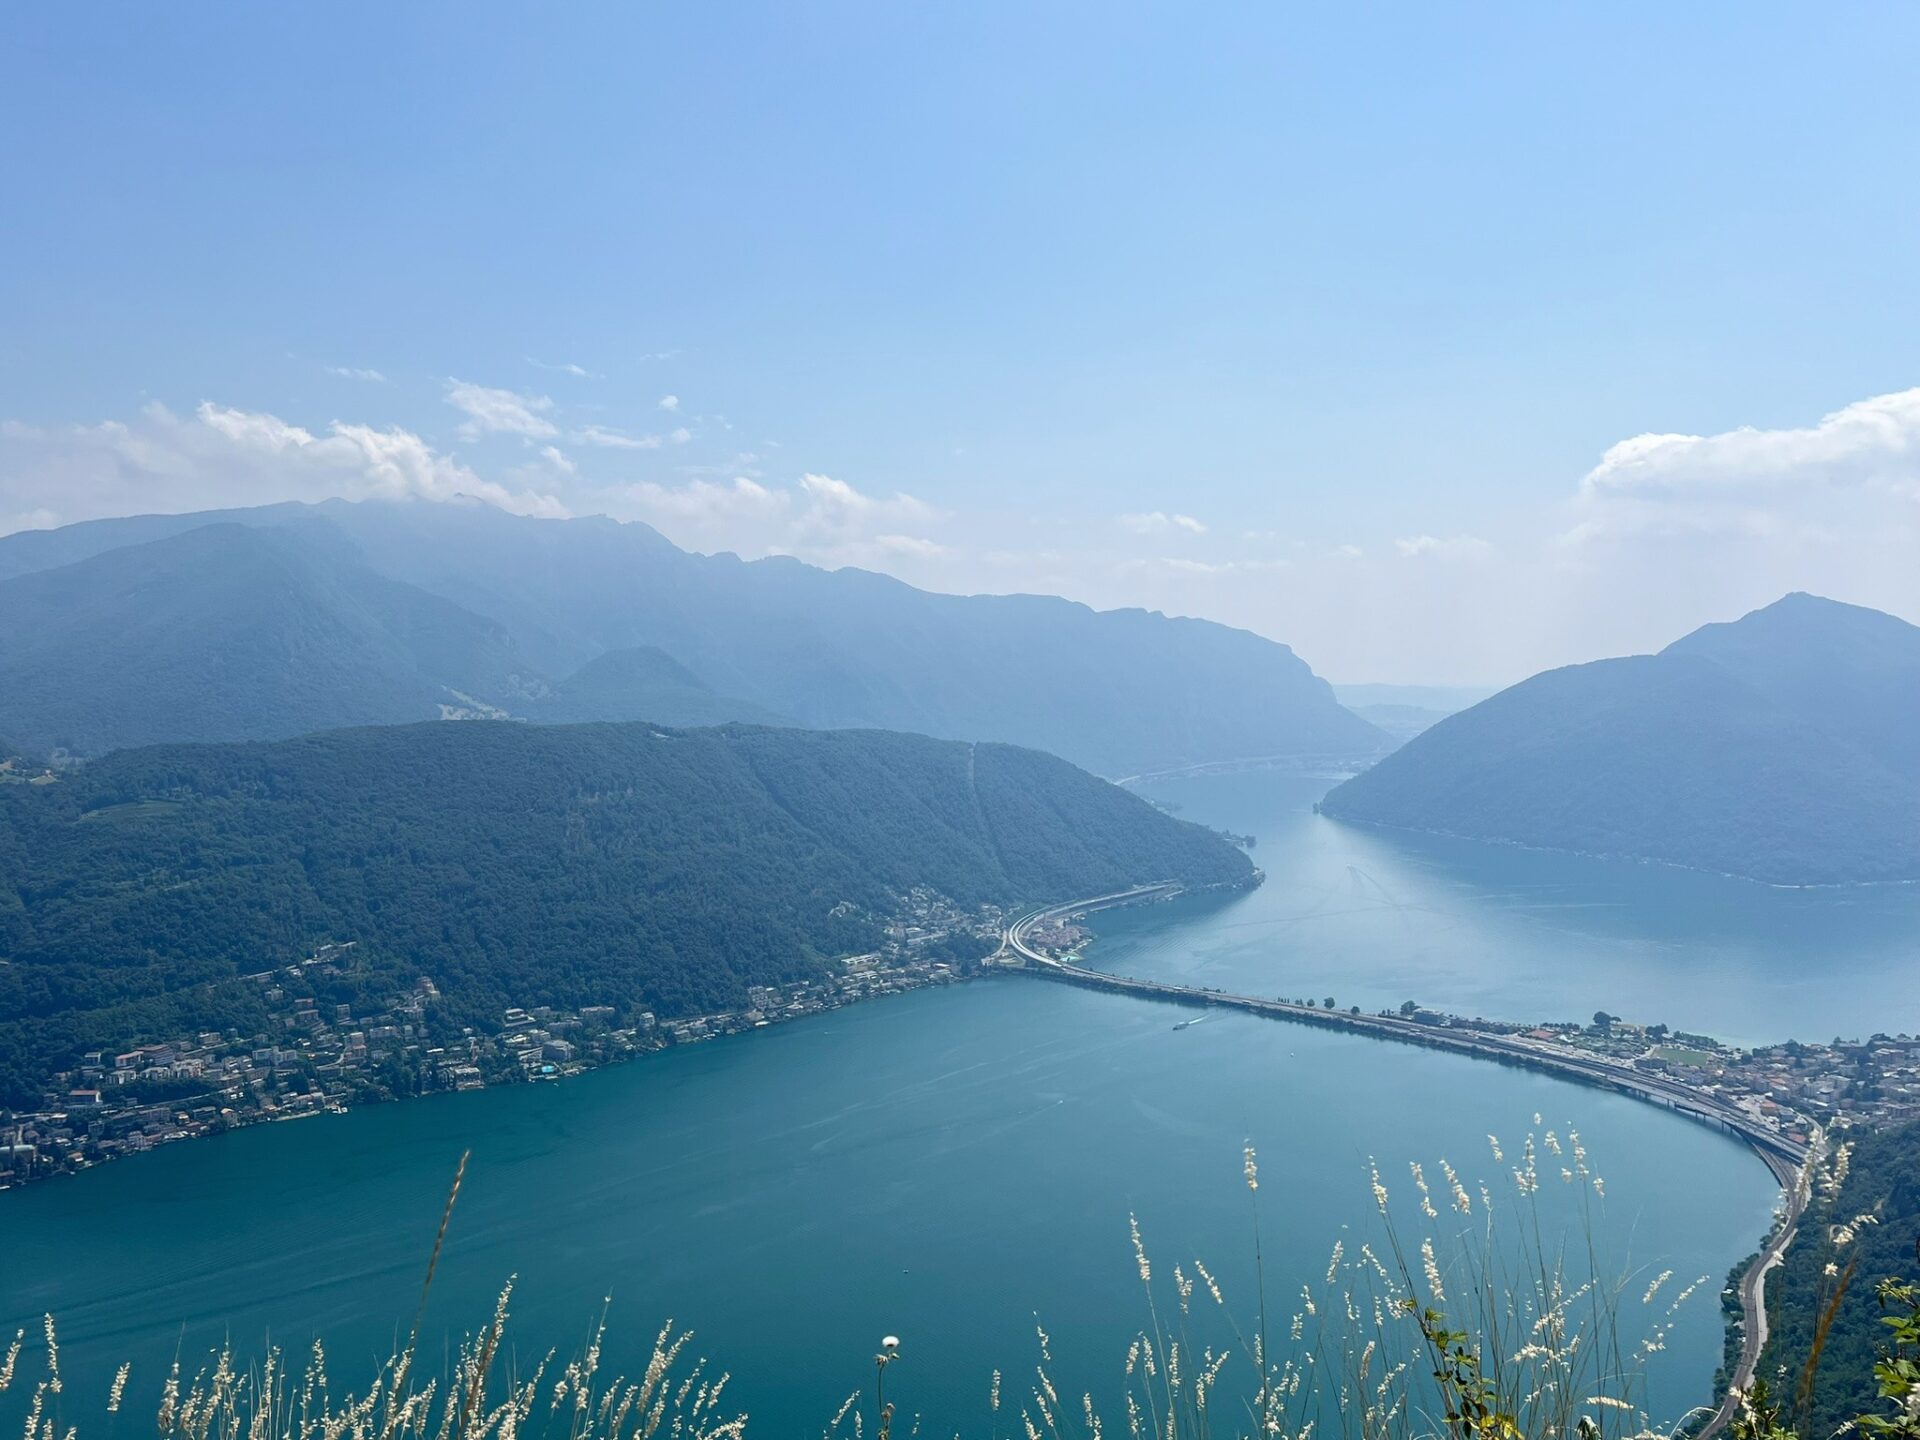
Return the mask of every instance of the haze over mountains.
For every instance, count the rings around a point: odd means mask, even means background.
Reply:
[[[1566,850],[1660,861],[1791,885],[1920,879],[1920,629],[1884,613],[1795,593],[1736,622],[1704,626],[1655,654],[1611,659],[1545,672],[1441,722],[1324,798],[1322,811],[1342,819]]]
[[[818,728],[871,727],[1033,745],[1110,776],[1255,755],[1364,759],[1393,743],[1382,731],[1340,705],[1330,688],[1284,645],[1217,624],[1134,610],[1099,612],[1055,597],[935,595],[868,571],[824,571],[782,556],[753,562],[683,552],[644,524],[521,519],[477,503],[441,505],[328,502],[178,516],[130,517],[0,538],[0,730],[29,748],[86,754],[162,740],[272,738],[334,726],[476,713],[559,720],[644,718],[669,725],[774,720]]]
[[[1493,688],[1372,683],[1334,685],[1335,695],[1344,705],[1401,743],[1447,717],[1495,694]]]

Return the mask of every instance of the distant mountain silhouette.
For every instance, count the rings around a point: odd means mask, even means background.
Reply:
[[[608,651],[590,661],[543,696],[526,704],[530,718],[550,723],[644,719],[671,726],[692,727],[738,722],[779,725],[785,718],[756,704],[719,695],[687,668],[655,646]]]
[[[1656,654],[1605,660],[1540,674],[1438,724],[1325,797],[1322,811],[1342,819],[1560,849],[1661,861],[1780,883],[1803,884],[1920,879],[1920,629],[1881,612],[1794,593],[1733,623],[1706,625]]]
[[[336,532],[311,528],[275,530],[220,523],[0,582],[0,728],[33,751],[87,754],[155,741],[261,739],[343,726],[421,719],[515,702],[537,681],[504,628],[439,597],[365,569]]]
[[[35,702],[0,711],[25,743],[57,731],[87,751],[159,738],[224,738],[285,733],[293,710],[311,707],[317,729],[332,712],[385,721],[434,713],[451,688],[519,717],[539,715],[543,696],[575,718],[596,718],[591,694],[624,719],[640,704],[692,703],[695,692],[728,698],[719,708],[782,717],[812,728],[872,727],[1034,745],[1109,776],[1252,756],[1367,758],[1390,747],[1389,737],[1339,704],[1329,687],[1285,646],[1227,626],[1136,610],[1101,612],[1053,596],[941,596],[859,569],[827,571],[781,556],[753,562],[683,552],[647,526],[597,518],[560,521],[517,518],[481,504],[332,503],[102,521],[0,538],[0,594],[38,595],[32,619],[50,638],[29,643],[34,663],[61,663],[59,684],[34,682]],[[422,594],[459,608],[475,634],[500,637],[491,662],[442,665],[435,653],[397,657],[362,632],[385,627],[355,580],[351,619],[323,627],[307,605],[306,647],[264,647],[269,668],[314,662],[314,675],[234,688],[223,723],[217,694],[189,706],[183,691],[159,681],[171,658],[199,683],[207,674],[191,635],[169,639],[143,673],[145,697],[121,693],[114,672],[95,673],[61,605],[108,633],[147,622],[114,608],[141,605],[125,586],[88,598],[138,545],[153,547],[136,564],[154,578],[171,545],[214,524],[297,534],[311,556],[402,587],[395,601],[412,614]],[[597,674],[580,668],[612,652],[655,650],[693,677],[694,687]],[[220,555],[193,560],[212,592],[195,614],[228,627],[247,583],[222,579]],[[358,635],[354,655],[329,653],[323,635]],[[123,718],[81,726],[96,700]],[[184,708],[174,729],[155,693]],[[80,682],[85,703],[60,698],[68,681]],[[299,692],[296,707],[252,690]],[[370,670],[361,666],[369,651],[388,657]],[[341,693],[329,707],[313,691]]]

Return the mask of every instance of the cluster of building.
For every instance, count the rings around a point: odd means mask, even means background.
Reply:
[[[1755,1117],[1794,1141],[1804,1143],[1812,1125],[1880,1127],[1920,1119],[1920,1036],[1877,1034],[1865,1040],[1812,1043],[1796,1041],[1748,1049],[1726,1045],[1712,1037],[1669,1030],[1664,1024],[1643,1025],[1598,1015],[1592,1025],[1560,1024],[1512,1030],[1525,1039],[1586,1054],[1648,1074],[1660,1075]],[[1494,1028],[1487,1021],[1474,1021],[1475,1027]]]
[[[377,1009],[323,1000],[316,992],[351,965],[352,942],[324,946],[301,964],[242,977],[259,990],[271,1027],[259,1033],[208,1031],[118,1052],[92,1051],[56,1079],[39,1109],[0,1118],[0,1188],[79,1169],[163,1144],[255,1123],[304,1117],[395,1095],[478,1089],[492,1084],[551,1080],[676,1044],[696,1042],[828,1010],[856,1000],[954,981],[974,969],[971,957],[996,943],[1004,918],[996,908],[964,913],[931,892],[914,891],[886,927],[881,949],[841,959],[813,978],[784,985],[749,987],[744,1007],[664,1020],[643,1009],[624,1014],[610,1005],[505,1007],[497,1027],[436,1025],[433,1013],[442,996],[426,976]]]
[[[1633,1062],[1638,1069],[1663,1069],[1674,1077],[1716,1093],[1740,1107],[1791,1129],[1798,1118],[1830,1126],[1886,1126],[1920,1118],[1920,1036],[1877,1034],[1862,1042],[1788,1043],[1740,1051],[1687,1035],[1675,1043],[1653,1045]]]

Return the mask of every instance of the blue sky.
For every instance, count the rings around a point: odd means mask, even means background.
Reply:
[[[290,496],[476,492],[517,508],[646,519],[683,544],[872,566],[942,590],[1038,589],[1225,619],[1286,641],[1336,680],[1502,682],[1549,664],[1646,647],[1801,587],[1920,616],[1920,218],[1911,178],[1920,172],[1920,11],[1910,6],[785,6],[484,5],[12,6],[0,22],[0,529]]]

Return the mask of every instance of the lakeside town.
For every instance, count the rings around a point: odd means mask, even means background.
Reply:
[[[356,945],[350,941],[328,942],[297,964],[248,974],[232,983],[256,986],[270,1016],[269,1029],[248,1033],[209,1030],[115,1052],[94,1050],[55,1078],[39,1109],[0,1115],[0,1189],[74,1172],[158,1146],[265,1122],[292,1120],[411,1095],[478,1090],[494,1085],[552,1081],[647,1054],[816,1014],[861,1000],[956,981],[978,971],[978,959],[995,947],[1008,916],[999,906],[964,911],[929,890],[915,889],[886,921],[878,949],[833,960],[814,978],[778,986],[750,986],[739,1008],[673,1018],[601,1004],[570,1008],[541,1004],[505,1006],[494,1026],[435,1024],[438,986],[424,975],[382,1007],[324,1001],[314,992],[352,966]]]
[[[552,1081],[658,1051],[817,1014],[864,999],[973,978],[999,942],[1011,914],[994,905],[964,912],[931,891],[915,890],[887,922],[879,949],[835,960],[814,979],[748,989],[739,1008],[664,1019],[647,1010],[531,1004],[503,1007],[496,1027],[463,1025],[448,1037],[432,1020],[441,993],[425,975],[382,1008],[323,1002],[313,991],[352,963],[354,942],[329,942],[298,964],[242,976],[236,983],[257,986],[271,1016],[270,1028],[252,1033],[206,1031],[117,1052],[93,1051],[59,1076],[37,1110],[0,1116],[0,1189],[68,1173],[166,1144],[264,1122],[290,1120],[403,1096]],[[1920,1117],[1920,1036],[1877,1034],[1860,1041],[1800,1042],[1741,1048],[1708,1036],[1597,1012],[1589,1022],[1519,1023],[1451,1015],[1408,1001],[1386,1014],[1427,1026],[1511,1037],[1554,1053],[1574,1054],[1664,1078],[1739,1110],[1798,1145],[1816,1128],[1878,1127]],[[1030,944],[1070,956],[1094,938],[1083,926],[1051,920],[1026,931]],[[1335,998],[1280,997],[1292,1005],[1334,1011]]]

